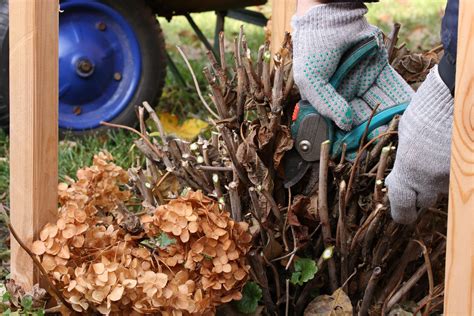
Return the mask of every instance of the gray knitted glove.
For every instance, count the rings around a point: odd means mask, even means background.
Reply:
[[[399,131],[399,143],[394,168],[386,180],[386,184],[388,188],[392,216],[395,221],[404,224],[412,223],[418,218],[417,207],[423,208],[433,206],[439,194],[447,193],[449,188],[450,152],[454,102],[449,90],[442,80],[436,66],[430,73],[413,98],[407,110],[400,120]]]
[[[383,43],[383,37],[379,29],[368,24],[364,16],[367,12],[367,8],[362,3],[335,3],[317,5],[308,11],[305,15],[293,17],[294,75],[295,81],[299,88],[302,98],[309,101],[319,113],[335,122],[338,127],[345,131],[349,131],[369,118],[373,109],[380,103],[379,111],[410,100],[413,92],[409,86],[388,63],[387,51]],[[337,91],[328,83],[345,52],[361,41],[374,36],[378,39],[379,47],[377,54],[365,60],[350,72]]]

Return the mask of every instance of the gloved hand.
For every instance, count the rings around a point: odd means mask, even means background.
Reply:
[[[413,91],[395,70],[388,64],[388,58],[381,31],[377,28],[368,24],[364,16],[367,12],[367,8],[362,3],[336,3],[332,4],[320,4],[313,7],[302,16],[295,16],[292,21],[293,29],[293,61],[295,81],[299,88],[302,98],[309,101],[320,114],[332,120],[342,130],[349,131],[367,120],[376,106],[380,104],[379,111],[410,100]],[[379,48],[376,54],[361,63],[349,73],[336,91],[328,82],[336,70],[341,59],[346,51],[363,40],[375,36],[378,40]]]
[[[400,121],[399,128],[399,143],[394,168],[386,180],[391,208],[391,215],[395,221],[404,224],[412,223],[418,218],[417,207],[429,207],[434,205],[439,194],[447,194],[449,187],[451,137],[453,120],[454,101],[450,91],[439,75],[437,65],[431,71],[427,78],[416,93]]]

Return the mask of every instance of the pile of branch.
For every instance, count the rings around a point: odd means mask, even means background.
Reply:
[[[395,117],[384,133],[369,141],[363,138],[355,159],[350,161],[344,156],[331,159],[329,140],[321,144],[320,164],[312,166],[301,183],[291,189],[284,189],[284,156],[293,146],[290,130],[291,116],[299,96],[292,76],[292,43],[288,33],[277,54],[271,55],[268,41],[255,54],[250,51],[242,28],[232,46],[233,64],[227,64],[223,33],[219,38],[219,56],[208,53],[210,67],[203,70],[209,86],[211,105],[206,101],[184,53],[180,50],[192,73],[199,96],[211,116],[212,130],[190,143],[166,134],[157,115],[147,102],[137,108],[140,130],[108,123],[104,125],[129,129],[140,137],[134,142],[146,158],[144,163],[125,171],[110,162],[111,156],[103,153],[95,157],[93,166],[78,171],[78,180],[59,185],[60,205],[57,222],[46,225],[30,250],[12,233],[33,259],[48,282],[50,293],[60,304],[60,309],[102,313],[129,312],[197,315],[213,313],[216,307],[232,300],[242,299],[242,303],[222,305],[223,313],[242,311],[268,315],[392,315],[442,312],[446,221],[446,201],[440,201],[437,207],[420,211],[419,221],[411,226],[398,225],[392,220],[384,181],[395,160],[399,117]],[[395,47],[396,31],[386,41],[395,67],[413,84],[418,84],[439,53],[434,51],[419,55],[404,55]],[[150,133],[145,122],[146,113],[158,132]]]
[[[200,190],[206,195],[219,201],[223,210],[228,210],[235,221],[248,221],[253,238],[253,245],[248,259],[252,278],[261,287],[263,294],[261,302],[265,314],[298,315],[328,315],[334,311],[364,315],[378,315],[403,311],[415,314],[421,310],[425,315],[442,310],[446,220],[446,203],[439,202],[436,208],[422,210],[418,222],[411,226],[399,225],[392,221],[384,180],[392,167],[396,153],[398,116],[391,122],[386,132],[371,141],[361,143],[355,161],[347,161],[343,155],[336,161],[329,159],[329,142],[322,143],[321,166],[309,171],[308,175],[298,187],[288,190],[283,187],[284,171],[281,158],[294,146],[289,130],[291,114],[299,96],[292,77],[292,44],[288,33],[278,52],[272,56],[267,42],[255,54],[249,49],[242,29],[233,46],[233,65],[226,64],[224,38],[220,35],[220,57],[208,52],[210,67],[203,70],[209,84],[212,106],[208,104],[195,81],[202,102],[212,116],[213,132],[190,143],[164,134],[157,116],[147,103],[138,110],[141,121],[140,139],[135,142],[146,157],[146,168],[132,170],[134,183],[146,204],[157,205],[178,194],[180,190],[163,192],[163,180],[178,179],[180,189]],[[300,282],[289,282],[297,271],[296,262],[301,259],[312,259],[316,264],[317,274]],[[407,68],[414,69],[411,64],[421,60],[422,65],[433,54],[416,57],[401,56],[400,49],[393,60]],[[146,110],[162,137],[150,137],[146,130],[143,118]],[[394,52],[394,41],[388,38],[389,51]],[[325,294],[312,301],[315,293]],[[412,82],[415,75],[410,72]]]

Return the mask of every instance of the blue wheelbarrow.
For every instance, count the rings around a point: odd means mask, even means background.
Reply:
[[[136,116],[134,106],[145,101],[156,103],[160,96],[165,82],[166,67],[171,61],[166,52],[164,37],[156,16],[162,16],[169,19],[175,15],[185,15],[200,38],[208,48],[212,48],[189,14],[194,12],[217,11],[217,32],[223,29],[223,19],[226,15],[263,25],[262,17],[241,8],[246,6],[262,4],[267,0],[203,0],[199,1],[179,0],[168,1],[162,0],[64,0],[60,2],[59,49],[59,126],[62,131],[71,131],[78,134],[99,129],[101,120],[130,126],[136,124]],[[8,129],[9,116],[8,79],[8,0],[0,0],[0,128]]]

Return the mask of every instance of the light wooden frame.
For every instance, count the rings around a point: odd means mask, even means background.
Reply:
[[[26,244],[30,245],[42,226],[55,217],[57,209],[57,195],[58,129],[57,125],[58,89],[58,0],[10,0],[10,118],[10,195],[12,224]],[[446,271],[445,315],[474,315],[474,105],[474,60],[471,56],[474,52],[474,3],[469,0],[461,0],[457,81],[453,135]],[[13,240],[11,247],[12,278],[28,288],[39,279],[32,262]],[[272,38],[274,43],[280,43],[283,37],[283,31],[290,31],[289,22],[295,8],[296,0],[273,0]]]

